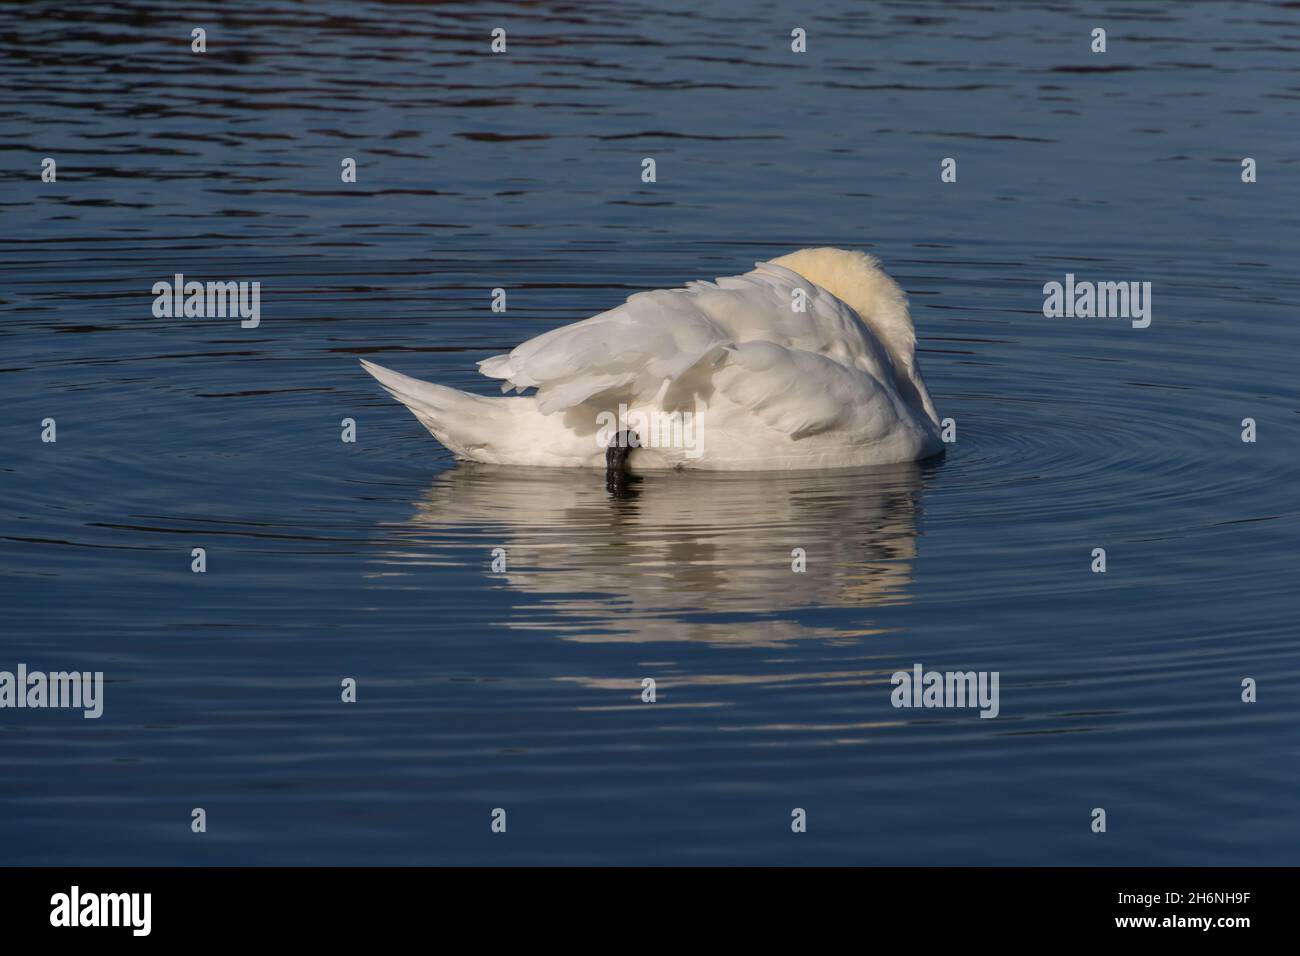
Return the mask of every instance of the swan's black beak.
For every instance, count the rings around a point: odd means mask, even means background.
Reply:
[[[634,432],[629,430],[620,432],[613,437],[606,451],[606,489],[615,498],[631,497],[630,485],[640,479],[627,473],[627,461],[633,447],[640,447],[639,436]]]

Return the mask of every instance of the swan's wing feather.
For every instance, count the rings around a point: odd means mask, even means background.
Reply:
[[[632,295],[624,305],[596,316],[540,335],[521,344],[507,355],[497,356],[478,363],[485,376],[504,379],[507,387],[536,387],[539,407],[546,413],[567,408],[609,391],[622,391],[637,397],[651,397],[668,381],[674,380],[729,340],[726,333],[697,306],[688,290],[659,290]]]
[[[768,425],[797,439],[838,428],[866,440],[885,435],[908,416],[894,393],[869,374],[817,354],[768,342],[752,341],[728,348],[725,361],[713,374],[713,385],[732,402],[748,409]]]
[[[539,409],[548,414],[611,392],[645,400],[656,395],[666,382],[675,381],[703,362],[718,363],[724,348],[746,342],[769,342],[782,347],[825,357],[833,363],[862,371],[878,380],[890,374],[890,359],[854,311],[829,292],[781,266],[766,263],[744,275],[690,283],[686,288],[636,293],[614,310],[538,335],[508,353],[480,361],[480,370],[487,376],[504,380],[503,390],[536,387]],[[797,309],[795,289],[804,292]]]
[[[823,356],[849,368],[861,370],[879,381],[893,381],[893,363],[879,340],[853,309],[830,292],[789,269],[772,263],[756,263],[756,270],[743,275],[721,278],[713,283],[696,283],[689,287],[699,308],[726,332],[729,342],[766,342]]]

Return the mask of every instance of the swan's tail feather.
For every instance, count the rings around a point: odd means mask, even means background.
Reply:
[[[492,440],[493,425],[500,415],[497,401],[408,376],[362,359],[361,366],[375,378],[390,395],[406,406],[434,437],[459,458],[477,459],[475,452]]]

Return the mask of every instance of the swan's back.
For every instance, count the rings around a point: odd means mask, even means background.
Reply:
[[[916,363],[915,337],[903,292],[869,255],[837,249],[806,249],[766,263],[743,275],[688,283],[685,288],[637,293],[617,308],[537,336],[509,352],[479,362],[483,374],[503,381],[502,391],[536,389],[536,394],[508,400],[508,422],[496,443],[476,432],[472,441],[460,441],[444,388],[424,403],[414,402],[412,378],[385,384],[445,444],[478,461],[601,465],[597,419],[621,406],[654,412],[706,411],[704,455],[688,459],[679,449],[637,449],[631,466],[742,469],[839,467],[913,460],[941,451],[936,416]],[[482,414],[467,402],[466,413]],[[549,448],[538,448],[542,434]]]
[[[915,362],[915,336],[903,292],[874,259],[858,252],[828,248],[802,250],[769,262],[744,275],[689,283],[685,288],[637,293],[617,308],[530,339],[510,353],[479,362],[483,374],[506,381],[503,390],[536,387],[539,407],[548,414],[603,396],[648,400],[704,361],[715,365],[728,348],[747,342],[768,342],[783,348],[812,353],[866,373],[895,390],[931,420],[937,420]],[[796,289],[803,295],[796,308]]]

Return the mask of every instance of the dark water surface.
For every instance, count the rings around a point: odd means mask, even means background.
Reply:
[[[0,668],[103,670],[106,712],[0,710],[0,862],[9,863],[1300,863],[1297,607],[1297,211],[1300,207],[1300,10],[1296,4],[862,5],[596,3],[577,6],[272,2],[215,6],[27,3],[0,10],[0,249]],[[755,261],[821,243],[877,254],[910,294],[929,390],[959,436],[942,463],[853,474],[652,477],[613,501],[596,474],[461,467],[357,365],[362,355],[410,374],[491,395],[473,363],[540,332],[614,306],[635,291],[746,271]],[[1002,715],[891,707],[889,676],[920,661],[927,669],[999,671]],[[1153,283],[1154,322],[1043,318],[1042,285],[1069,272],[1086,279]],[[152,284],[179,272],[196,279],[262,282],[261,322],[152,317]],[[1088,52],[1092,27],[1108,29],[1108,53]],[[207,27],[208,53],[190,53],[191,27]],[[508,30],[508,54],[487,52],[495,26]],[[790,53],[792,27],[808,30],[808,54]],[[358,183],[340,183],[342,157],[358,159]],[[207,809],[208,833],[190,833],[191,808]],[[958,159],[958,182],[939,182],[942,158]],[[789,832],[793,807],[808,810],[808,833]],[[190,573],[193,547],[207,548],[208,573]],[[339,701],[343,677],[359,681],[356,704]],[[494,807],[508,810],[507,834],[489,832]],[[639,701],[644,676],[658,680],[657,703]],[[357,420],[357,444],[339,441],[342,418]],[[496,286],[508,289],[508,313],[488,309]],[[794,547],[807,549],[808,573],[790,573]],[[1092,808],[1107,809],[1108,832],[1090,832]],[[658,183],[639,181],[645,156],[657,159]],[[58,160],[57,182],[39,181],[44,156]],[[1240,182],[1245,156],[1258,161],[1258,183]],[[1258,703],[1240,701],[1244,677],[1258,681]],[[39,440],[44,418],[57,419],[57,444]],[[1239,440],[1244,417],[1257,420],[1258,442]],[[1108,553],[1106,574],[1089,571],[1094,547]],[[490,571],[496,547],[508,549],[508,572]]]

